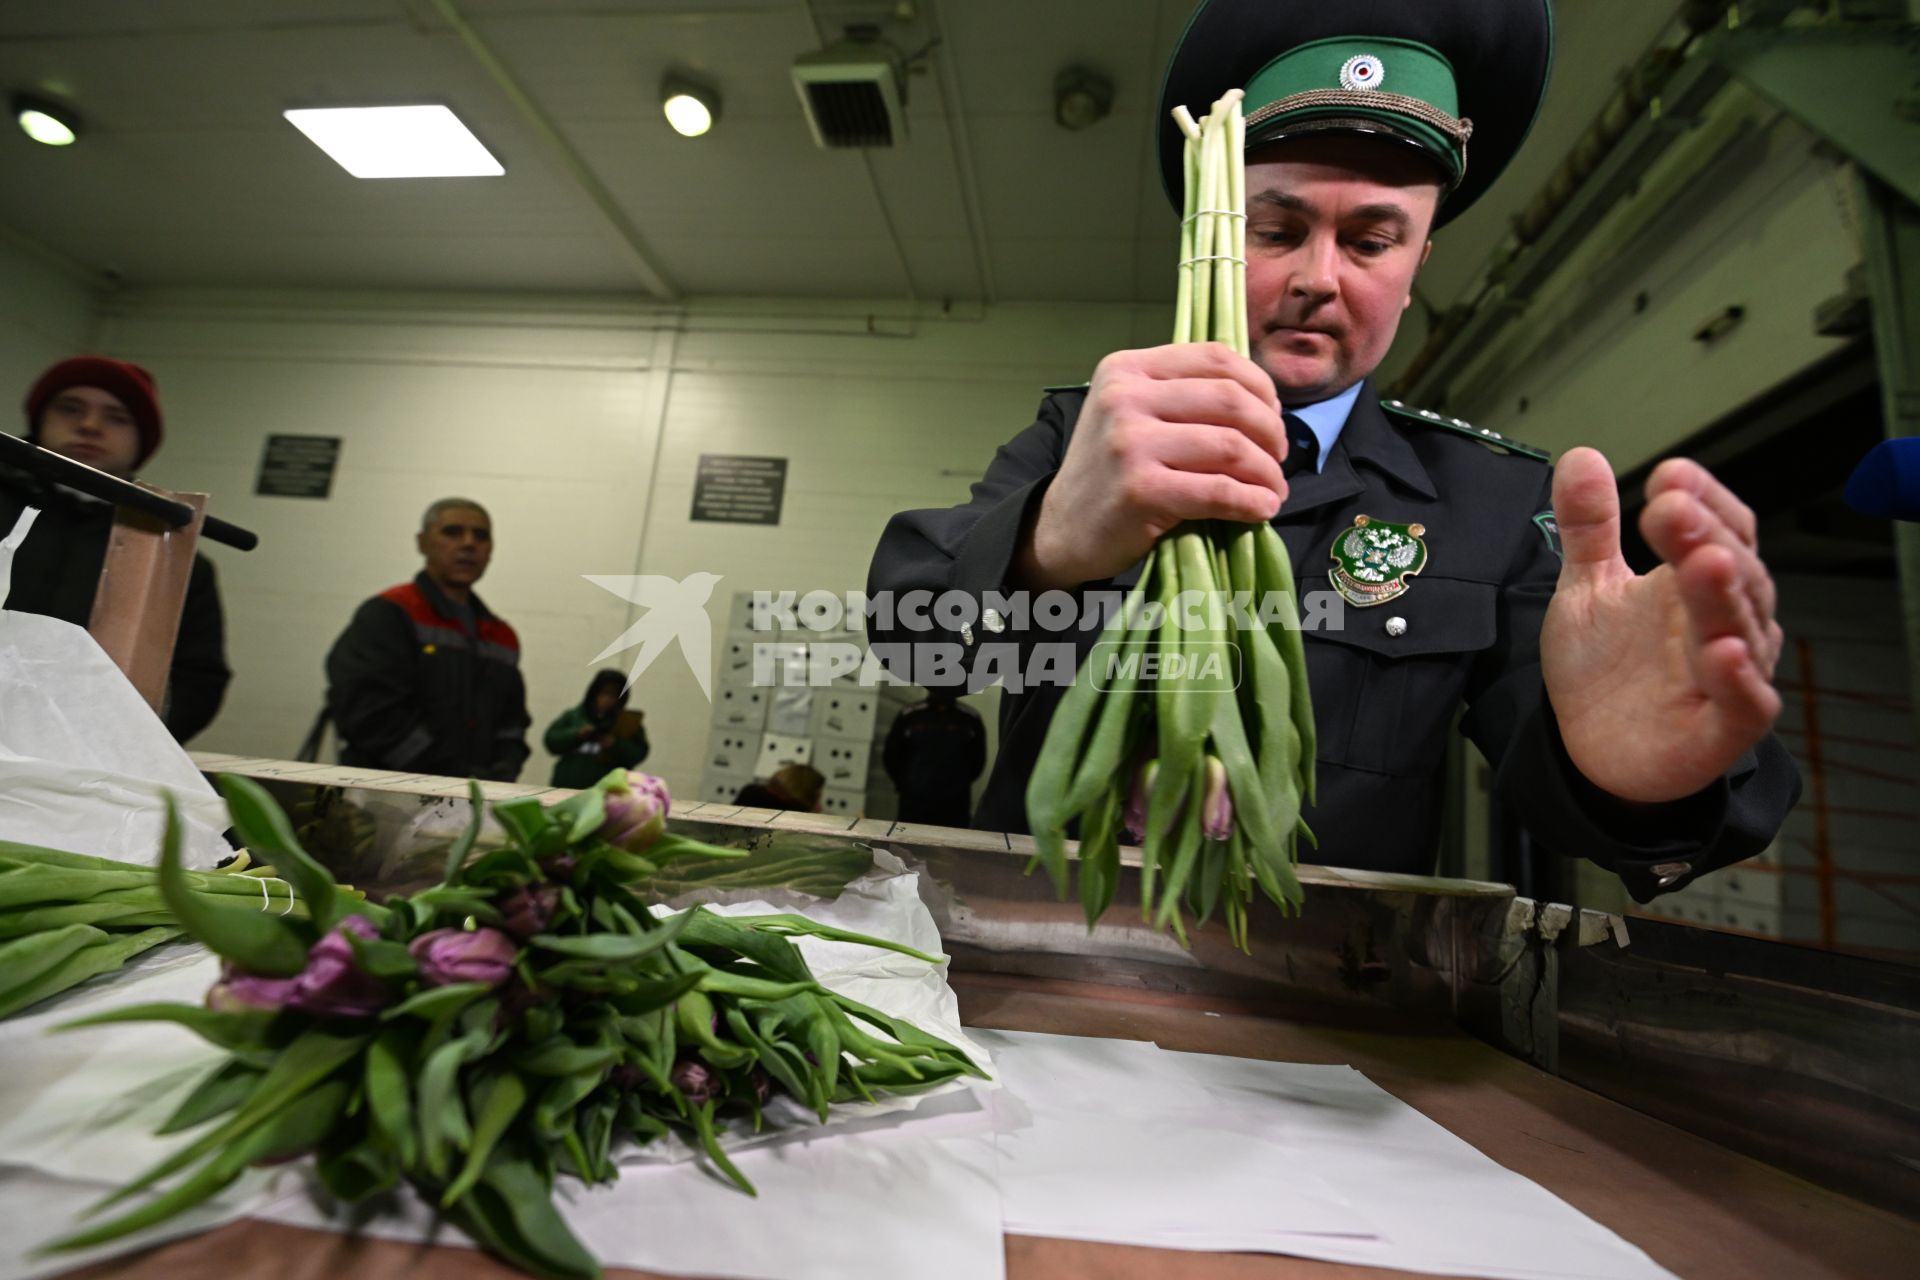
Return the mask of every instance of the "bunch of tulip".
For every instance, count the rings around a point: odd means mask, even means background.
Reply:
[[[600,1270],[553,1207],[552,1186],[561,1173],[596,1183],[615,1179],[614,1144],[681,1132],[744,1191],[753,1192],[716,1140],[730,1123],[760,1124],[762,1105],[780,1089],[826,1119],[830,1103],[926,1089],[980,1070],[955,1046],[819,985],[790,937],[809,935],[882,947],[937,964],[936,957],[792,916],[723,917],[699,908],[657,918],[629,889],[675,859],[737,856],[666,832],[669,795],[660,779],[620,772],[550,808],[530,798],[492,806],[509,842],[472,857],[485,805],[473,787],[473,821],[451,852],[444,880],[426,891],[376,904],[348,898],[297,842],[284,815],[258,786],[234,776],[220,780],[236,831],[298,888],[305,917],[223,911],[198,900],[180,863],[178,823],[170,821],[158,882],[180,923],[226,962],[204,1005],[141,1005],[73,1024],[153,1020],[181,1023],[229,1053],[180,1105],[161,1132],[206,1127],[203,1134],[111,1196],[95,1212],[182,1176],[137,1207],[55,1244],[74,1249],[112,1239],[168,1218],[222,1190],[249,1165],[311,1154],[319,1181],[337,1198],[354,1202],[407,1182],[496,1256],[537,1276],[594,1277]]]
[[[1221,908],[1234,944],[1246,950],[1248,909],[1255,883],[1282,909],[1296,909],[1303,897],[1294,872],[1303,806],[1314,798],[1315,733],[1289,555],[1272,526],[1210,521],[1181,525],[1159,540],[1132,590],[1057,710],[1027,792],[1028,818],[1039,854],[1063,898],[1068,892],[1067,828],[1079,823],[1079,890],[1089,926],[1110,906],[1119,882],[1122,831],[1139,840],[1143,918],[1186,941],[1183,908],[1202,924]],[[1231,90],[1200,123],[1181,107],[1173,113],[1187,139],[1175,341],[1220,341],[1249,354],[1245,271],[1244,125],[1240,90]]]
[[[149,948],[182,936],[181,924],[163,897],[157,868],[0,840],[0,1018],[5,1018],[100,974],[111,972]],[[245,853],[217,871],[182,873],[182,891],[212,910],[304,916],[305,910],[286,881],[272,875],[272,867],[254,867]]]

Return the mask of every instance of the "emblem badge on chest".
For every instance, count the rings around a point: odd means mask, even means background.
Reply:
[[[1429,555],[1423,539],[1426,527],[1420,523],[1400,524],[1381,521],[1363,514],[1355,517],[1353,526],[1335,539],[1330,555],[1334,565],[1329,574],[1334,587],[1345,600],[1358,607],[1370,607],[1397,599],[1410,589],[1408,579],[1422,571]]]

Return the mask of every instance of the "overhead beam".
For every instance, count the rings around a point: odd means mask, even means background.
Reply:
[[[606,186],[484,38],[464,17],[454,0],[433,0],[436,10],[538,136],[554,160],[588,198],[647,292],[662,300],[676,301],[682,296],[648,245]]]
[[[1712,55],[1765,98],[1829,142],[1908,201],[1920,203],[1920,86],[1920,25],[1863,23],[1839,26],[1730,31],[1712,45]]]

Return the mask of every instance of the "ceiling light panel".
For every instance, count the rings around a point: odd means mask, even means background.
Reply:
[[[504,175],[504,168],[449,108],[439,105],[302,109],[284,111],[285,118],[356,178],[404,178],[492,176]]]

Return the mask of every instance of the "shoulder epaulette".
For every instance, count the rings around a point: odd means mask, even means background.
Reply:
[[[1052,394],[1071,391],[1083,391],[1090,388],[1090,382],[1083,382],[1079,384],[1060,385],[1044,387],[1043,392],[1047,394]]]
[[[1475,426],[1460,419],[1413,407],[1398,400],[1381,401],[1381,407],[1388,412],[1410,421],[1455,432],[1470,437],[1489,447],[1549,462],[1553,459],[1550,452],[1512,439],[1488,428]]]

